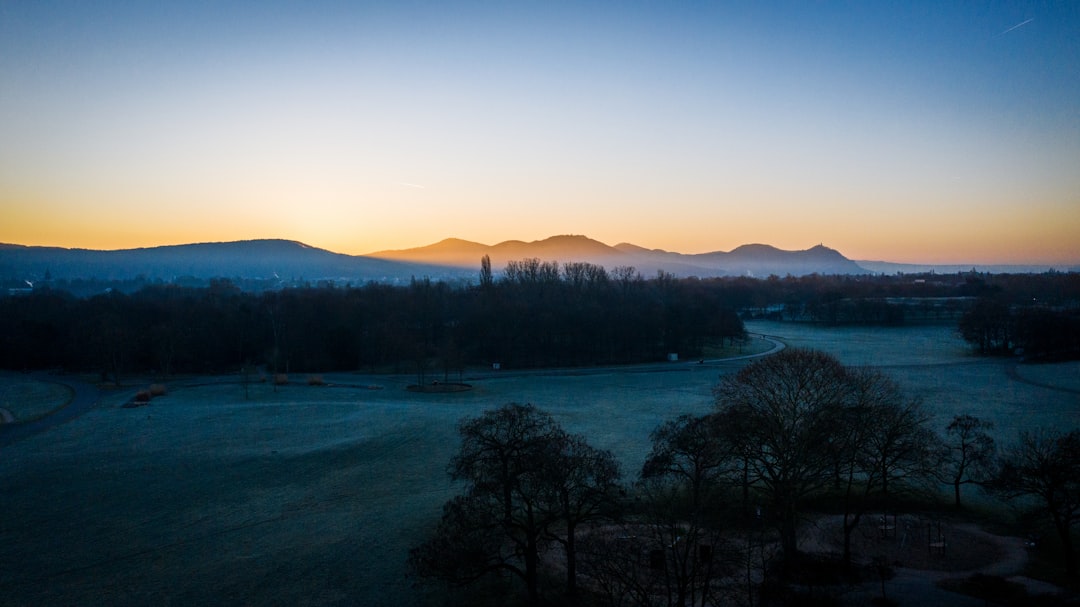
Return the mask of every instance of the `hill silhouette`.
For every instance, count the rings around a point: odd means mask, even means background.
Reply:
[[[807,250],[788,251],[762,244],[743,245],[729,252],[720,251],[700,254],[685,254],[657,249],[648,249],[626,242],[613,247],[581,235],[560,235],[532,242],[510,240],[490,246],[458,239],[447,239],[429,246],[400,250],[381,251],[367,254],[374,258],[461,267],[478,266],[480,257],[489,254],[494,268],[502,268],[508,261],[534,257],[546,261],[583,261],[611,268],[617,266],[633,266],[645,276],[663,271],[679,276],[710,277],[744,275],[750,276],[824,274],[863,274],[867,271],[835,250],[819,245]]]
[[[681,277],[753,276],[823,274],[859,274],[867,271],[835,250],[820,245],[804,251],[787,251],[763,244],[744,245],[729,252],[686,254],[646,248],[627,243],[611,246],[581,235],[561,235],[531,242],[509,240],[491,246],[452,237],[424,247],[373,253],[359,256],[336,253],[294,241],[274,239],[176,245],[119,250],[73,249],[0,244],[0,278],[10,281],[36,281],[48,276],[54,279],[132,280],[139,278],[169,282],[184,277],[204,279],[219,278],[400,282],[414,277],[475,278],[482,257],[488,254],[497,273],[510,261],[531,258],[561,262],[586,262],[607,267],[630,266],[646,277],[662,271]]]
[[[390,281],[402,277],[430,275],[443,272],[442,268],[418,266],[414,264],[340,254],[288,240],[268,239],[219,243],[201,243],[109,251],[50,247],[29,247],[17,245],[0,245],[0,277],[39,280],[47,275],[55,279],[129,280],[141,277],[151,280],[171,281],[181,277],[208,278],[304,279],[311,280],[333,279]]]

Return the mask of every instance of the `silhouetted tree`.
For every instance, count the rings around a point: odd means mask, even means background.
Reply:
[[[964,313],[959,322],[959,331],[963,339],[977,348],[980,354],[998,354],[1010,352],[1013,346],[1012,339],[1013,320],[1008,305],[997,299],[984,298],[979,300],[968,310]]]
[[[943,480],[952,484],[954,491],[954,504],[957,508],[961,507],[961,486],[967,484],[983,484],[991,479],[994,472],[996,449],[995,441],[989,432],[993,427],[993,423],[969,414],[955,415],[946,428],[940,472]]]
[[[723,440],[717,415],[694,416],[684,415],[660,425],[652,434],[652,449],[643,466],[637,488],[642,510],[640,515],[649,533],[649,541],[641,546],[650,553],[650,571],[644,576],[640,571],[632,581],[639,588],[651,577],[650,594],[661,596],[661,604],[675,606],[716,604],[724,587],[718,581],[731,572],[726,541],[717,523],[721,509],[718,490],[731,461],[728,444]]]
[[[722,434],[719,417],[715,415],[696,416],[683,415],[663,423],[653,431],[651,436],[652,448],[642,468],[641,477],[645,479],[658,478],[674,479],[686,493],[692,510],[701,510],[715,494],[727,470],[732,464],[731,451]]]
[[[777,354],[754,362],[733,375],[725,376],[715,391],[718,408],[722,414],[740,419],[738,452],[745,454],[753,482],[764,491],[770,502],[771,510],[778,516],[781,541],[785,557],[792,558],[797,552],[797,525],[800,504],[809,495],[824,487],[833,476],[837,420],[842,408],[850,399],[850,386],[846,369],[834,357],[818,351],[787,349]]]
[[[564,527],[563,532],[549,530],[549,537],[563,546],[566,559],[566,593],[570,596],[577,595],[577,563],[578,559],[577,536],[578,527],[591,521],[610,518],[618,508],[618,501],[621,490],[619,483],[620,473],[618,462],[610,451],[594,449],[580,435],[563,435],[558,440],[551,458],[547,463],[552,469],[548,476],[552,483],[555,513]]]
[[[1021,309],[1015,316],[1015,341],[1018,348],[1022,348],[1025,358],[1034,360],[1043,359],[1074,359],[1080,356],[1080,316],[1075,310],[1071,313],[1061,310],[1053,310],[1041,307]]]
[[[851,537],[873,495],[888,501],[891,486],[895,491],[896,483],[908,485],[920,483],[932,473],[936,445],[933,434],[926,426],[927,419],[918,402],[905,397],[896,382],[877,369],[863,367],[848,370],[847,383],[850,391],[846,398],[846,404],[839,413],[830,441],[834,446],[844,507],[843,529],[844,533],[844,562],[851,561]]]
[[[550,416],[530,405],[510,404],[463,421],[458,429],[462,439],[461,448],[448,465],[451,478],[468,483],[465,494],[448,503],[436,534],[410,552],[410,565],[417,574],[465,584],[494,571],[509,571],[523,580],[530,603],[538,602],[540,554],[546,540],[556,541],[564,547],[567,559],[567,593],[576,593],[577,526],[601,516],[611,506],[618,491],[618,467],[611,453],[591,448],[582,437],[566,434]]]
[[[489,255],[486,254],[481,257],[481,268],[479,278],[479,284],[482,289],[490,289],[494,282],[491,265],[491,260]]]
[[[1035,434],[1027,432],[1022,433],[1018,444],[1002,458],[1000,471],[992,486],[1007,498],[1032,497],[1040,501],[1040,509],[1050,518],[1062,544],[1066,574],[1075,583],[1078,574],[1076,557],[1072,539],[1072,527],[1080,518],[1080,430],[1073,430],[1067,433],[1055,433]]]

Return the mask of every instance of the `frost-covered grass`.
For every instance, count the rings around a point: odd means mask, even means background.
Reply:
[[[753,336],[745,340],[725,340],[722,344],[716,343],[705,346],[703,354],[708,359],[725,358],[757,354],[767,351],[772,348],[772,343]]]
[[[71,391],[67,388],[57,384],[41,381],[27,375],[4,372],[0,374],[0,407],[9,411],[16,421],[27,421],[35,419],[65,405],[71,399]]]
[[[788,346],[823,350],[836,356],[844,363],[850,365],[873,365],[877,366],[954,363],[967,360],[974,360],[967,345],[959,336],[954,325],[922,325],[907,327],[829,327],[805,323],[789,323],[753,321],[746,323],[747,331],[781,338]]]
[[[790,346],[820,349],[835,355],[846,365],[877,365],[899,382],[907,394],[921,399],[928,413],[934,414],[935,429],[941,431],[954,414],[969,413],[994,422],[998,441],[1006,445],[1014,441],[1020,430],[1080,428],[1080,392],[1076,389],[1080,367],[1076,362],[1041,365],[1019,364],[1016,359],[973,356],[952,325],[932,325],[892,328],[848,327],[827,327],[796,323],[754,322],[747,325],[748,330],[781,337]]]
[[[5,496],[0,542],[0,589],[29,604],[130,604],[248,602],[255,604],[413,604],[417,595],[404,576],[406,551],[438,517],[442,505],[455,491],[444,470],[457,445],[457,421],[510,401],[531,402],[553,413],[571,431],[586,433],[595,444],[617,451],[632,476],[648,448],[648,434],[665,416],[709,409],[716,372],[686,365],[671,373],[506,376],[474,381],[474,391],[447,395],[415,394],[403,389],[412,377],[327,377],[327,381],[383,385],[383,390],[335,387],[252,385],[249,400],[240,384],[170,388],[169,394],[137,409],[120,408],[127,396],[116,393],[84,416],[8,447],[0,464],[0,492]]]
[[[407,551],[437,521],[442,503],[456,492],[444,470],[457,445],[457,421],[508,402],[531,403],[552,413],[564,427],[617,454],[629,479],[635,476],[649,449],[649,432],[674,414],[707,412],[713,405],[712,390],[720,376],[746,364],[700,365],[682,362],[630,372],[598,370],[542,373],[491,373],[466,379],[475,389],[458,394],[418,394],[404,390],[412,376],[323,375],[327,386],[252,384],[249,399],[239,383],[195,386],[170,385],[168,394],[137,410],[120,408],[130,394],[115,392],[88,414],[7,447],[0,459],[0,593],[16,604],[102,604],[117,605],[226,603],[336,605],[419,604],[421,595],[404,576]],[[1051,367],[1021,367],[1014,379],[1008,361],[972,358],[948,327],[836,330],[786,324],[752,323],[749,330],[783,337],[789,345],[820,348],[837,354],[846,364],[882,364],[909,392],[922,398],[940,426],[955,412],[971,411],[997,420],[999,435],[1010,436],[1020,427],[1077,426],[1080,397]],[[1075,373],[1077,366],[1062,366],[1062,373]]]
[[[1024,379],[1039,384],[1080,392],[1080,361],[1069,361],[1069,362],[1024,364],[1017,368],[1018,375]]]

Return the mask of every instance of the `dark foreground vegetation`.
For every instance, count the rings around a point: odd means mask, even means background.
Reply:
[[[478,287],[458,288],[424,279],[403,288],[374,283],[355,288],[300,288],[251,294],[224,280],[202,289],[155,285],[130,294],[110,292],[81,300],[59,290],[36,290],[30,294],[0,299],[0,367],[17,369],[56,368],[96,370],[111,378],[130,372],[167,374],[235,372],[244,367],[263,364],[273,373],[371,369],[451,375],[470,363],[518,367],[589,365],[663,360],[668,352],[697,357],[706,344],[743,337],[744,329],[725,288],[663,276],[646,281],[628,268],[609,275],[602,267],[585,264],[556,265],[529,260],[510,264],[501,280],[492,280],[489,268]]]
[[[566,433],[548,414],[530,405],[511,404],[460,422],[460,448],[447,467],[452,478],[462,482],[463,492],[445,504],[442,517],[428,539],[411,550],[408,565],[417,578],[457,588],[444,602],[467,604],[565,604],[619,606],[670,606],[828,604],[852,584],[879,583],[884,605],[891,564],[852,552],[852,534],[859,524],[887,527],[871,513],[895,512],[906,504],[932,502],[941,481],[955,484],[955,507],[961,508],[961,486],[975,483],[1006,499],[1020,498],[1033,514],[1051,523],[1061,545],[1063,579],[1076,580],[1077,569],[1071,535],[1080,514],[1080,432],[1023,435],[1015,448],[998,454],[987,423],[969,415],[958,415],[944,428],[932,428],[918,403],[906,397],[892,380],[875,369],[846,367],[824,352],[788,349],[723,378],[715,391],[716,411],[702,416],[685,415],[664,422],[652,434],[652,450],[633,480],[625,485],[613,455],[589,446],[586,437]],[[801,551],[800,524],[811,509],[838,519],[843,535],[843,553],[832,557]]]
[[[1080,357],[1080,274],[1023,275],[811,276],[779,278],[678,279],[663,273],[647,280],[629,266],[608,270],[592,264],[543,262],[533,258],[510,263],[497,278],[485,258],[476,285],[454,285],[422,279],[403,287],[374,283],[356,287],[312,286],[253,292],[239,288],[243,281],[216,280],[204,287],[138,283],[138,290],[118,289],[83,298],[45,283],[28,292],[0,298],[0,367],[12,369],[60,368],[97,372],[115,381],[124,373],[223,373],[263,366],[274,373],[350,370],[389,370],[447,379],[469,365],[499,365],[507,368],[612,364],[662,360],[672,352],[687,360],[700,357],[708,346],[743,337],[742,318],[762,318],[831,324],[895,325],[914,322],[957,322],[964,337],[985,354],[1022,351],[1031,359]]]

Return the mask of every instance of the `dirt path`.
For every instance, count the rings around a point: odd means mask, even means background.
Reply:
[[[937,583],[951,579],[964,579],[976,574],[998,576],[1024,585],[1030,595],[1061,593],[1062,589],[1051,584],[1020,575],[1029,561],[1028,551],[1023,538],[993,535],[970,523],[945,522],[934,519],[902,514],[895,523],[896,536],[881,539],[875,525],[867,518],[854,533],[852,540],[853,555],[857,560],[868,561],[875,556],[883,557],[891,564],[895,575],[885,583],[886,594],[902,606],[946,606],[985,605],[984,601],[961,595],[940,588]],[[810,527],[802,540],[804,549],[809,552],[838,553],[842,545],[841,516],[824,518]],[[861,605],[882,594],[880,582],[868,582],[845,596],[845,604]],[[945,533],[945,553],[930,552],[928,544],[928,533]]]
[[[1080,391],[1072,388],[1044,383],[1027,378],[1021,375],[1019,371],[1019,362],[1015,361],[1011,361],[1006,367],[1006,374],[1011,380],[1030,385],[1069,394],[1080,394]]]
[[[762,334],[750,334],[771,344],[770,349],[759,353],[712,359],[703,359],[692,361],[661,362],[590,367],[557,367],[492,371],[473,370],[462,379],[469,381],[498,378],[541,376],[577,376],[600,375],[614,373],[627,373],[685,372],[702,367],[724,367],[730,365],[742,365],[751,360],[771,355],[783,350],[786,346],[779,338]]]
[[[43,432],[80,416],[95,407],[100,397],[100,392],[97,387],[88,383],[69,377],[44,373],[35,373],[35,378],[39,380],[61,384],[69,388],[73,391],[72,399],[64,406],[41,418],[32,421],[20,423],[6,423],[0,424],[0,448],[29,437]]]

